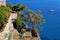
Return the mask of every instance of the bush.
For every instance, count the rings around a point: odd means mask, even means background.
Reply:
[[[0,29],[2,29],[3,24],[6,22],[7,18],[7,12],[9,11],[8,7],[2,6],[0,6]]]
[[[15,21],[14,23],[13,21],[14,27],[14,28],[18,30],[19,34],[21,31],[23,23],[21,19],[20,18],[19,16]]]

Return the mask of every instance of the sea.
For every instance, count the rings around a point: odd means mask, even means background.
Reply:
[[[28,9],[35,11],[33,12],[38,12],[36,11],[40,10],[43,16],[43,18],[45,21],[45,23],[40,25],[40,27],[43,29],[39,30],[39,33],[41,40],[60,40],[60,0],[6,0],[7,3],[13,3],[11,4],[15,5],[19,3],[24,4],[22,5],[26,5],[26,9],[24,11],[23,9],[23,14],[25,14],[27,10],[30,10]],[[31,25],[29,24],[27,25],[31,27]],[[53,11],[52,12],[52,10],[53,10]]]

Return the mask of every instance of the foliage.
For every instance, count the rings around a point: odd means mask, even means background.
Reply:
[[[13,4],[11,3],[5,5],[8,7],[11,11],[13,7]]]
[[[44,21],[46,20],[44,20],[42,15],[40,11],[39,10],[36,14],[35,21],[35,26],[33,27],[39,28],[39,25],[46,22]]]
[[[17,32],[21,32],[22,27],[23,23],[22,25],[22,21],[19,17],[15,20],[14,24],[15,26],[13,27],[19,31]]]
[[[0,28],[2,24],[4,24],[7,18],[7,12],[9,12],[9,11],[8,7],[2,6],[0,6]]]
[[[20,34],[22,27],[23,23],[21,19],[21,16],[22,12],[21,11],[16,13],[18,13],[18,16],[16,20],[14,20],[16,21],[12,23],[14,23],[14,28],[16,28]]]
[[[40,24],[44,23],[43,17],[40,11],[39,11],[36,13],[32,12],[34,11],[28,10],[26,14],[26,16],[25,14],[23,20],[32,24],[32,28],[34,29],[38,29]]]
[[[19,16],[16,21],[17,26],[22,26],[22,22]]]
[[[23,23],[21,19],[22,11],[22,10],[26,8],[26,6],[21,4],[18,4],[12,7],[12,11],[13,11],[17,12],[18,16],[14,23],[15,27],[18,31],[19,32],[21,32]]]
[[[26,8],[26,6],[21,4],[16,4],[18,5],[13,6],[12,10],[18,12],[16,11],[20,11]]]
[[[2,26],[5,22],[7,18],[7,14],[10,10],[13,11],[14,11],[18,13],[18,17],[16,21],[16,24],[19,26],[23,25],[22,24],[22,22],[20,17],[22,13],[21,11],[24,9],[25,9],[25,5],[19,4],[18,4],[14,6],[14,5],[10,3],[10,4],[5,5],[7,6],[0,6],[0,27],[2,27]]]
[[[21,4],[14,5],[10,3],[11,4],[7,4],[7,7],[11,8],[9,9],[16,12],[21,11],[26,8],[26,6]]]

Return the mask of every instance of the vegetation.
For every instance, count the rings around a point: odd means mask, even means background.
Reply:
[[[25,10],[25,6],[21,4],[18,4],[12,7],[12,11],[18,12],[17,13],[18,17],[17,18],[15,21],[16,22],[12,22],[14,23],[14,28],[16,28],[20,34],[20,31],[21,33],[23,23],[21,19],[22,11],[24,8]]]
[[[0,29],[2,29],[3,24],[6,22],[8,13],[9,12],[9,8],[4,6],[0,6]]]
[[[13,21],[14,25],[14,29],[15,28],[19,31],[17,32],[21,32],[22,26],[22,21],[19,16],[15,21],[14,23]]]
[[[10,4],[5,5],[7,6],[0,6],[0,28],[1,30],[3,25],[7,20],[8,12],[10,11],[14,11],[19,14],[18,15],[18,16],[16,20],[15,19],[16,27],[14,27],[18,29],[16,30],[21,30],[17,28],[21,28],[19,27],[22,26],[22,21],[20,17],[22,13],[22,10],[26,8],[25,5],[19,4],[15,5],[15,6],[10,3]]]
[[[26,16],[25,14],[23,20],[32,24],[32,28],[35,29],[39,29],[39,25],[42,23],[44,23],[44,22],[41,12],[39,11],[36,13],[32,12],[34,11],[28,10],[26,14]]]
[[[10,4],[7,4],[7,6],[0,6],[0,29],[1,29],[3,24],[6,22],[7,17],[7,13],[10,11],[15,11],[18,15],[17,19],[15,20],[16,21],[12,23],[14,23],[14,27],[20,32],[22,28],[23,23],[22,20],[28,22],[32,24],[32,29],[38,29],[40,24],[43,23],[44,23],[43,17],[40,11],[39,11],[36,13],[31,10],[29,10],[26,12],[26,16],[25,14],[24,16],[21,20],[22,10],[26,8],[26,6],[21,4],[14,5]]]
[[[9,9],[16,12],[21,11],[26,8],[26,6],[21,4],[16,4],[18,5],[13,6],[13,4],[9,3],[11,4],[7,4],[7,7],[11,8]]]
[[[22,10],[26,8],[26,6],[21,4],[17,4],[16,6],[13,6],[12,10],[17,12]]]

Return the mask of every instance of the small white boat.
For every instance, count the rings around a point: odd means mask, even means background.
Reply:
[[[47,11],[49,12],[54,12],[56,10],[51,9],[49,10]]]

